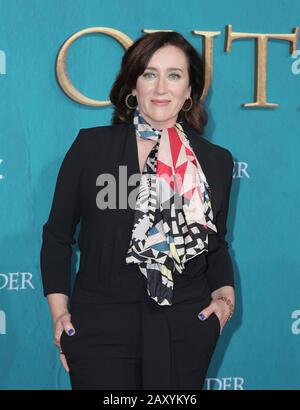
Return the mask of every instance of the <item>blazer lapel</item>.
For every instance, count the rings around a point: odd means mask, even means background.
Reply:
[[[119,186],[125,187],[127,184],[127,193],[126,197],[127,203],[127,208],[124,217],[128,218],[130,225],[133,226],[134,222],[134,211],[136,203],[137,195],[137,191],[133,192],[133,191],[138,189],[140,182],[141,175],[139,167],[138,154],[134,123],[130,124],[122,124],[122,129],[120,133],[120,147],[122,144],[122,147],[119,155],[118,166],[123,168],[119,171],[120,177],[119,182]]]
[[[124,152],[123,158],[122,158],[124,162],[128,167],[128,175],[137,174],[141,175],[139,166],[138,155],[137,144],[136,140],[135,127],[133,123],[131,124],[127,124],[126,137],[126,146]]]

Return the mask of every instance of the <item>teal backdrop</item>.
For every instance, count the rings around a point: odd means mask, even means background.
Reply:
[[[288,41],[270,40],[268,46],[267,89],[268,101],[280,104],[276,109],[244,108],[240,105],[254,100],[255,39],[234,40],[231,52],[224,51],[226,25],[232,24],[234,31],[253,33],[292,33],[292,29],[300,25],[300,2],[296,0],[188,0],[184,1],[172,0],[0,0],[0,199],[0,389],[70,389],[69,379],[59,361],[57,350],[53,343],[52,324],[47,302],[43,296],[39,262],[42,226],[48,218],[56,178],[62,159],[81,128],[110,124],[112,107],[88,107],[72,101],[59,87],[55,74],[55,60],[60,47],[68,37],[82,29],[90,27],[109,27],[119,30],[135,41],[146,29],[168,29],[178,31],[202,53],[202,41],[191,30],[221,31],[214,41],[213,65],[213,80],[206,102],[209,120],[205,133],[207,139],[231,150],[235,161],[235,166],[228,222],[228,241],[235,271],[236,291],[235,315],[225,328],[216,348],[206,379],[205,389],[300,389],[300,296],[299,198],[300,50],[293,59]],[[93,34],[81,38],[70,47],[67,63],[70,78],[82,93],[94,99],[108,100],[108,93],[117,73],[124,50],[113,38],[102,34]]]

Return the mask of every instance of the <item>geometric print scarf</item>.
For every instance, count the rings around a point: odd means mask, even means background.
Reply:
[[[173,274],[184,274],[184,268],[187,261],[204,252],[208,252],[208,235],[217,232],[217,228],[213,223],[213,215],[210,198],[210,188],[201,167],[191,146],[188,138],[179,122],[172,127],[159,130],[152,127],[144,118],[137,107],[134,113],[133,121],[137,136],[157,142],[147,158],[141,177],[134,214],[134,222],[130,244],[126,257],[126,263],[136,263],[147,280],[147,294],[160,305],[173,305]]]

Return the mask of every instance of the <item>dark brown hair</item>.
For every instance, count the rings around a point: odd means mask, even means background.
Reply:
[[[201,97],[204,87],[204,64],[201,56],[196,50],[180,33],[174,31],[172,32],[156,32],[144,35],[138,39],[128,48],[123,56],[120,70],[110,92],[109,97],[114,107],[112,118],[112,124],[123,123],[132,123],[133,119],[134,109],[130,109],[126,106],[125,101],[126,96],[135,88],[138,77],[143,73],[151,57],[156,50],[166,45],[172,45],[177,47],[185,53],[188,61],[188,69],[191,88],[192,108],[188,111],[180,111],[178,115],[177,121],[186,121],[189,125],[200,133],[202,133],[207,122],[207,115]],[[136,105],[137,102],[131,103],[132,99],[137,97],[132,97],[128,100],[130,105]]]

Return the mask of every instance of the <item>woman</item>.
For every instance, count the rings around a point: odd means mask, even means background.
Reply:
[[[233,161],[229,150],[207,141],[202,135],[207,116],[200,100],[204,85],[203,62],[195,49],[178,32],[157,32],[140,37],[124,54],[120,71],[110,93],[110,99],[114,106],[112,125],[82,129],[64,158],[57,180],[50,216],[43,228],[43,240],[41,252],[41,270],[45,295],[48,299],[54,325],[55,345],[59,348],[62,364],[69,373],[72,389],[201,389],[218,338],[225,324],[233,313],[234,299],[234,285],[232,264],[225,239],[226,223],[232,179]],[[80,220],[82,224],[78,241],[80,250],[80,265],[71,297],[70,274],[70,262],[75,229]]]

